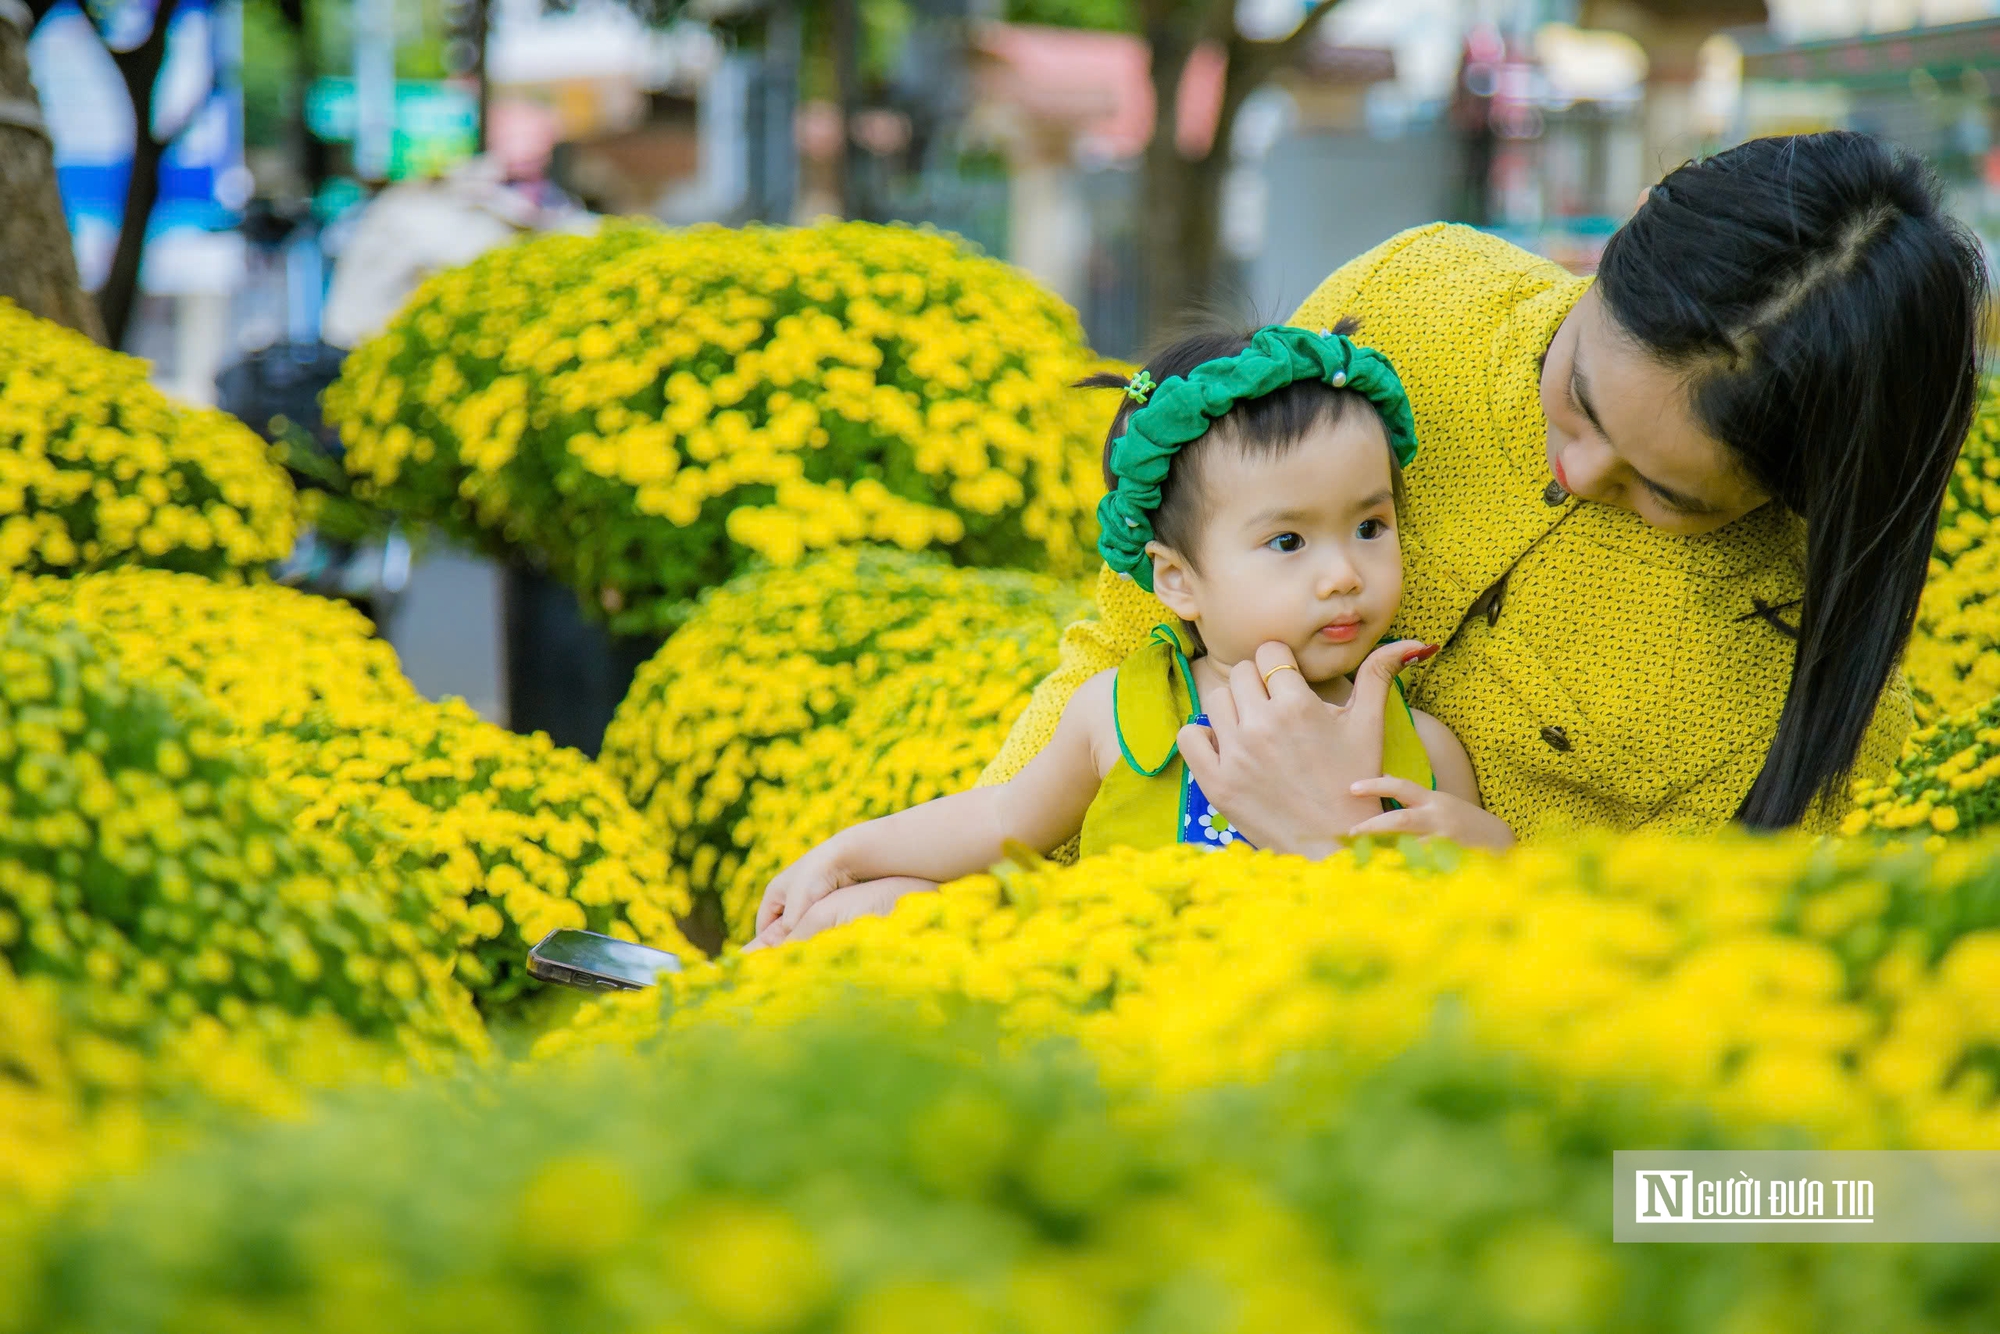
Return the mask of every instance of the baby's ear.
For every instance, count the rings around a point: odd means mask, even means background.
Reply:
[[[1148,542],[1146,551],[1154,559],[1154,591],[1159,600],[1183,619],[1192,622],[1198,618],[1199,608],[1190,566],[1184,557],[1172,548],[1157,541]]]

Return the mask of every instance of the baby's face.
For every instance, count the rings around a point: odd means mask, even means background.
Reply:
[[[1220,668],[1254,658],[1256,647],[1272,639],[1289,644],[1307,680],[1316,685],[1353,672],[1385,633],[1400,601],[1402,573],[1388,446],[1379,419],[1356,406],[1343,413],[1338,424],[1319,423],[1300,443],[1276,458],[1251,456],[1220,441],[1203,463],[1203,485],[1213,502],[1196,557],[1199,572],[1183,567],[1157,572],[1162,599],[1197,626],[1208,652]]]

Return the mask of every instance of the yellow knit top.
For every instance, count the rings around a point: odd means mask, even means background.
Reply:
[[[1539,393],[1540,360],[1557,327],[1588,285],[1553,263],[1467,227],[1436,224],[1402,233],[1338,269],[1296,311],[1293,324],[1322,329],[1346,314],[1361,319],[1360,339],[1390,357],[1412,402],[1421,451],[1406,473],[1408,502],[1399,517],[1406,590],[1391,633],[1445,645],[1429,662],[1403,672],[1412,704],[1435,715],[1458,736],[1471,758],[1485,805],[1527,840],[1578,826],[1663,829],[1709,828],[1730,821],[1763,764],[1788,687],[1794,645],[1753,607],[1791,603],[1803,594],[1804,525],[1774,502],[1712,533],[1688,538],[1660,532],[1629,511],[1551,494]],[[1006,781],[1048,740],[1070,694],[1085,678],[1121,662],[1170,611],[1154,597],[1105,568],[1097,579],[1098,618],[1065,629],[1059,667],[1038,689],[980,782]],[[1907,687],[1897,671],[1879,702],[1855,771],[1878,777],[1892,765],[1913,722]],[[1807,828],[1832,829],[1846,806],[1840,798],[1809,814]]]

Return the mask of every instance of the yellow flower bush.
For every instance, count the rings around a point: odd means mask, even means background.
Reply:
[[[969,643],[942,648],[934,658],[901,669],[864,691],[845,721],[771,743],[762,760],[768,780],[753,787],[737,839],[745,848],[743,863],[722,893],[731,939],[740,943],[754,933],[756,911],[766,884],[788,864],[843,828],[973,786],[1042,678],[1059,658],[1060,621],[991,632]]]
[[[296,504],[291,480],[254,433],[223,413],[174,405],[148,383],[145,362],[103,349],[79,333],[33,316],[0,298],[0,578],[21,574],[80,572],[134,564],[220,576],[253,571],[289,553],[293,542]]]
[[[1609,1152],[1624,1145],[1993,1147],[1998,1132],[1989,1062],[2000,983],[2000,844],[1955,845],[1942,855],[1790,839],[1631,839],[1496,857],[1371,847],[1319,864],[1244,850],[1165,849],[973,879],[907,901],[896,915],[687,975],[671,991],[603,1001],[523,1065],[337,1105],[303,1123],[239,1132],[96,1184],[28,1220],[0,1298],[0,1330],[128,1331],[194,1311],[213,1327],[442,1332],[487,1326],[644,1332],[1214,1331],[1675,1333],[1855,1327],[1976,1333],[2000,1321],[2000,1270],[1971,1248],[1612,1245]]]
[[[1515,1055],[1562,1088],[1638,1086],[1671,1103],[1694,1104],[1741,1134],[1786,1127],[1833,1147],[2000,1148],[2000,1107],[1983,1063],[2000,999],[2000,842],[1956,845],[1942,853],[1742,836],[1681,841],[1636,836],[1563,850],[1525,846],[1504,857],[1361,849],[1318,864],[1265,853],[1170,848],[972,878],[901,902],[895,912],[779,949],[735,956],[673,978],[671,1009],[646,996],[601,1001],[541,1044],[549,1057],[598,1041],[643,1042],[663,1025],[781,1024],[840,1009],[854,995],[897,997],[943,1019],[970,1004],[994,1006],[1017,1041],[1059,1035],[1082,1041],[1114,1085],[1150,1095],[1263,1083],[1301,1053],[1328,1052],[1352,1075],[1385,1065],[1431,1035],[1441,1006],[1460,1010],[1479,1049]]]
[[[12,1198],[50,1199],[93,1164],[130,1167],[139,1157],[132,1143],[138,1122],[129,1106],[106,1107],[101,1115],[85,1097],[107,1084],[109,1096],[95,1101],[114,1102],[144,1068],[144,1058],[126,1046],[68,1022],[57,981],[45,975],[21,979],[0,956],[0,1212]]]
[[[1897,767],[1880,783],[1857,778],[1851,786],[1854,809],[1847,815],[1842,832],[1851,835],[1875,831],[1933,836],[1980,830],[2000,817],[2000,696],[1977,707],[1943,716],[1918,728],[1911,734]]]
[[[300,1118],[315,1091],[402,1076],[407,1067],[389,1050],[330,1015],[299,1018],[267,1005],[232,1008],[232,1024],[205,1013],[142,1035],[89,1019],[88,985],[66,984],[46,973],[19,977],[0,956],[0,1233],[9,1210],[23,1204],[45,1205],[91,1177],[135,1170],[155,1147],[185,1136],[190,1121],[212,1121],[218,1112],[253,1118]]]
[[[708,594],[694,615],[639,672],[606,733],[599,761],[653,824],[654,836],[671,853],[676,884],[686,886],[709,932],[743,938],[745,894],[744,861],[766,838],[791,839],[790,824],[821,786],[801,768],[859,744],[856,734],[810,741],[816,729],[833,727],[896,673],[996,630],[1055,630],[1086,613],[1088,603],[1077,585],[1019,572],[957,569],[934,558],[865,547],[837,550],[794,567],[746,576]],[[989,696],[984,675],[948,687],[971,711],[953,725],[976,735],[957,735],[942,726],[930,741],[914,737],[897,763],[910,786],[954,782],[994,733],[993,719],[1018,712],[1036,676],[1034,665],[1015,648],[1007,648],[990,686],[1007,698]],[[762,819],[752,817],[752,803],[763,790],[791,783],[797,796],[771,793]],[[891,788],[869,786],[859,796],[875,804],[893,798]],[[1043,673],[1056,662],[1052,650],[1043,660]],[[986,669],[960,658],[966,670]],[[813,818],[833,818],[830,806]]]
[[[91,576],[13,581],[0,589],[0,611],[46,609],[89,626],[113,645],[123,669],[144,677],[170,676],[193,684],[244,733],[299,726],[318,710],[358,710],[417,698],[392,649],[352,605],[275,585],[230,586],[191,576],[139,569],[125,569]]]
[[[1022,567],[1075,577],[1093,566],[1105,401],[1069,386],[1097,366],[1071,309],[1023,275],[947,236],[900,227],[848,222],[798,229],[700,227],[670,232],[621,223],[592,239],[553,237],[526,241],[429,280],[386,331],[357,350],[326,397],[327,419],[340,425],[358,496],[495,550],[527,549],[624,631],[668,631],[685,615],[690,598],[761,560],[789,566],[810,552],[861,541],[940,551],[961,565]]]
[[[395,1040],[412,1053],[436,1046],[479,1049],[485,1039],[465,992],[450,976],[432,904],[372,866],[374,848],[358,831],[340,838],[298,828],[295,803],[240,755],[227,723],[189,690],[131,680],[78,629],[14,617],[0,629],[0,951],[17,974],[44,974],[79,986],[84,1018],[94,1027],[143,1040],[206,1013],[235,1026],[259,1007],[339,1018],[366,1035]]]
[[[275,586],[227,587],[189,576],[134,570],[68,580],[19,581],[0,596],[0,604],[54,617],[74,616],[107,637],[127,672],[192,684],[233,722],[251,758],[297,801],[300,826],[363,841],[373,849],[374,874],[430,901],[449,943],[444,956],[489,1012],[535,986],[522,967],[527,948],[554,926],[583,926],[696,956],[674,924],[688,902],[670,881],[660,839],[626,802],[616,783],[581,753],[487,724],[458,701],[426,702],[401,673],[391,648],[347,605]]]
[[[1198,1134],[1136,1134],[1118,1124],[1085,1070],[1055,1062],[975,1064],[886,1030],[835,1029],[815,1036],[710,1033],[684,1037],[659,1055],[494,1073],[462,1097],[450,1086],[422,1088],[312,1121],[205,1145],[134,1178],[107,1181],[42,1220],[0,1298],[0,1330],[126,1331],[174,1324],[174,1313],[193,1311],[210,1328],[441,1334],[478,1329],[893,1334],[1014,1334],[1134,1330],[1359,1334],[1359,1302],[1311,1217],[1236,1162],[1212,1163]]]
[[[1993,526],[2000,517],[2000,376],[1985,382],[1977,416],[1954,468],[1942,509],[1928,576],[1906,658],[1920,723],[1935,723],[1945,715],[1977,707],[2000,694],[2000,596],[2000,541],[1996,541]]]
[[[333,832],[362,827],[379,837],[383,866],[398,875],[439,875],[448,901],[464,905],[454,964],[488,1014],[541,985],[525,972],[526,951],[550,930],[561,927],[589,929],[675,952],[690,962],[701,957],[676,925],[689,909],[687,894],[670,876],[663,841],[625,799],[615,780],[579,752],[555,745],[542,732],[523,737],[486,722],[457,699],[435,704],[415,699],[364,714],[356,710],[318,715],[298,728],[269,732],[253,748],[276,781],[304,800],[301,823]]]
[[[2000,693],[2000,542],[1981,537],[1947,566],[1934,557],[1905,659],[1920,725],[1977,707]],[[1985,522],[1968,514],[1961,517],[1956,533],[1963,534],[1972,524]]]

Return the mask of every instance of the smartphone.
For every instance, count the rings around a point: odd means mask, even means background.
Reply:
[[[654,986],[657,974],[682,971],[677,955],[590,931],[558,928],[548,933],[530,950],[527,967],[531,976],[588,990],[634,990]]]

